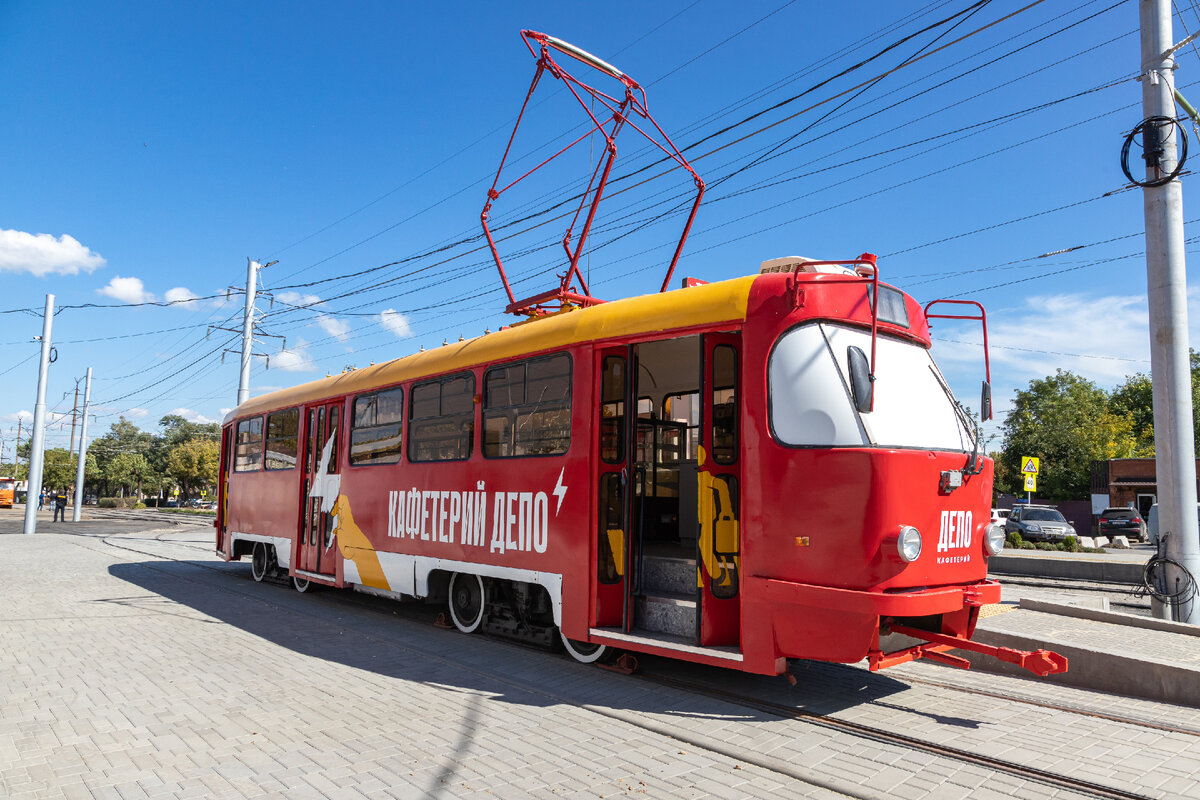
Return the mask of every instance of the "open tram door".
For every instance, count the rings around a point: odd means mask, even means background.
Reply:
[[[740,637],[741,494],[740,385],[740,334],[722,332],[703,334],[700,385],[700,442],[697,453],[698,480],[697,495],[699,534],[697,545],[697,581],[699,597],[698,639],[701,646],[738,646]]]
[[[304,461],[300,501],[301,514],[294,562],[297,588],[306,587],[306,579],[313,578],[328,582],[336,581],[336,551],[333,547],[333,516],[331,510],[340,487],[338,482],[340,441],[341,403],[331,403],[306,407],[305,412],[305,430]]]

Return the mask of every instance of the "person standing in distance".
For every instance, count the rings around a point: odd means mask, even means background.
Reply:
[[[65,521],[65,510],[67,502],[66,491],[59,489],[54,496],[54,515],[53,522]]]

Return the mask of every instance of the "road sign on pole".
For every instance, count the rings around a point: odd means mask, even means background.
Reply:
[[[1039,472],[1040,459],[1036,457],[1022,457],[1021,462],[1022,465],[1021,472],[1028,475],[1037,475]]]
[[[1037,474],[1026,474],[1024,480],[1024,490],[1028,492],[1032,492],[1036,491]]]

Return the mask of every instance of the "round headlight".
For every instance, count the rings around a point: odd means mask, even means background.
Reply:
[[[985,546],[989,555],[995,555],[1001,551],[1004,547],[1006,539],[1005,529],[1002,526],[993,524],[988,526],[985,535]]]
[[[909,526],[902,526],[897,542],[897,549],[899,557],[906,562],[913,562],[919,557],[922,547],[922,541],[920,532],[915,527]]]

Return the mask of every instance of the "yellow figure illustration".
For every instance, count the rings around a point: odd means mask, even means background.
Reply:
[[[706,453],[702,446],[698,450],[698,463],[701,468],[698,474],[698,517],[700,521],[700,538],[699,547],[705,571],[709,574],[714,587],[732,587],[738,566],[739,538],[739,526],[728,482],[702,469],[706,460]]]
[[[377,553],[366,536],[354,521],[348,497],[339,494],[332,509],[334,517],[334,537],[343,558],[353,561],[357,567],[362,584],[376,588],[390,590],[390,586],[382,569]]]

